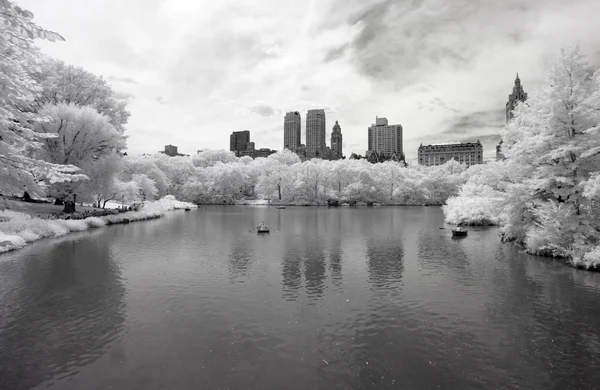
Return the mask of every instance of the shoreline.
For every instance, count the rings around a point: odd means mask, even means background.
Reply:
[[[130,211],[117,214],[94,217],[90,217],[83,219],[48,219],[38,218],[22,212],[15,212],[10,210],[0,213],[7,220],[0,220],[0,254],[20,249],[31,243],[47,238],[60,237],[75,232],[79,232],[117,224],[121,224],[158,219],[164,216],[166,212],[188,208],[197,208],[197,206],[190,203],[177,201],[174,197],[169,196],[147,204],[140,211]]]

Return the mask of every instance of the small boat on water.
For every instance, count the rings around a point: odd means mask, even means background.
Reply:
[[[270,229],[264,222],[255,229],[257,229],[257,233],[260,234],[265,233],[269,233],[270,231]]]
[[[464,229],[460,226],[456,227],[458,228],[452,230],[452,236],[455,237],[463,237],[467,236],[468,231]]]
[[[190,211],[192,209],[190,208],[185,208],[184,210],[186,211]]]
[[[286,206],[282,205],[278,205],[280,206],[276,206],[276,209],[286,209]]]

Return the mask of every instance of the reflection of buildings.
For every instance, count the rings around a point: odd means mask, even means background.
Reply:
[[[303,259],[301,253],[302,253],[303,245],[299,242],[295,242],[290,240],[286,240],[282,266],[282,281],[284,293],[284,297],[288,300],[297,300],[302,283],[302,267]]]
[[[418,161],[420,165],[429,166],[433,166],[442,165],[453,159],[460,163],[463,163],[469,166],[483,163],[483,148],[479,140],[475,143],[446,143],[427,145],[423,145],[421,144],[418,150]]]
[[[111,243],[99,235],[92,234],[77,241],[66,240],[55,243],[47,243],[47,248],[43,254],[27,258],[27,267],[21,267],[22,275],[14,275],[24,287],[11,294],[3,295],[2,316],[11,323],[1,321],[0,338],[0,387],[4,389],[26,389],[35,387],[46,381],[74,372],[77,368],[89,365],[105,354],[107,345],[123,330],[125,305],[124,300],[125,291],[120,270],[113,260],[110,251]],[[6,275],[5,269],[0,264],[0,273]]]
[[[326,270],[326,260],[323,246],[321,245],[320,238],[317,238],[314,242],[309,242],[305,249],[305,274],[306,292],[308,297],[314,299],[322,297],[325,289],[325,281],[327,277]]]
[[[173,145],[168,144],[170,145],[165,145],[164,150],[165,151],[159,151],[159,153],[161,153],[171,157],[180,156],[189,156],[187,155],[178,153],[178,147]]]
[[[318,299],[322,297],[326,287],[325,282],[327,278],[326,256],[322,237],[311,235],[304,235],[293,237],[286,237],[284,245],[284,253],[282,261],[283,296],[288,300],[298,300],[300,289],[304,286],[306,294],[309,299]],[[311,218],[315,218],[315,224],[318,223],[318,216],[307,216],[309,222]]]
[[[329,266],[332,280],[333,284],[337,286],[341,285],[342,279],[342,241],[339,236],[335,236],[332,240],[331,244],[331,248],[329,258]]]
[[[512,93],[508,97],[505,110],[507,124],[514,116],[513,111],[519,102],[525,102],[527,99],[527,94],[524,90],[521,84],[520,78],[517,74],[514,84]],[[504,159],[504,155],[502,153],[502,139],[496,148],[496,160]]]
[[[369,276],[369,281],[371,285],[379,289],[384,289],[395,288],[400,281],[404,270],[403,260],[404,252],[401,240],[395,238],[379,239],[371,238],[367,240],[367,249],[366,254]]]

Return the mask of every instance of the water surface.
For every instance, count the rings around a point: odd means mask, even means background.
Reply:
[[[514,246],[500,243],[496,229],[471,229],[467,238],[453,240],[438,207],[332,208],[273,208],[242,206],[213,206],[187,212],[171,212],[164,219],[110,227],[49,240],[0,256],[0,388],[5,389],[302,389],[591,389],[600,387],[600,274],[571,269],[555,261],[524,255]],[[258,235],[248,230],[264,221],[274,229],[269,235]]]

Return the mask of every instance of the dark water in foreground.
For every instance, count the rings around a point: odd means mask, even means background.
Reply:
[[[449,230],[440,230],[444,220],[440,208],[289,208],[285,210],[248,207],[206,207],[195,211],[170,213],[165,219],[112,227],[41,242],[0,257],[0,388],[17,390],[33,388],[82,389],[460,389],[591,389],[600,387],[600,274],[571,269],[557,262],[523,255],[515,247],[500,243],[495,229],[471,231],[466,239],[452,240]],[[262,237],[247,230],[264,220],[276,231]]]

